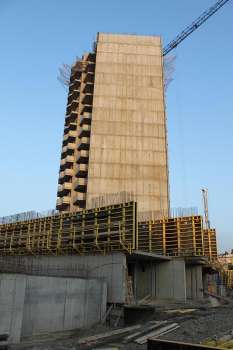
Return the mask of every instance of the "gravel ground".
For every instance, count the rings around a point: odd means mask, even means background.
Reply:
[[[173,333],[168,334],[161,339],[163,339],[196,343],[200,342],[208,338],[212,338],[216,336],[218,338],[225,334],[229,334],[233,329],[233,305],[215,308],[214,308],[205,312],[197,312],[194,319],[187,320],[184,322],[179,323],[181,327]]]
[[[157,319],[168,319],[168,322],[175,322],[179,324],[180,328],[162,337],[162,339],[194,343],[198,343],[208,338],[212,338],[215,336],[220,337],[225,334],[229,334],[233,329],[233,304],[225,306],[221,306],[216,308],[202,307],[195,311],[184,315],[178,314],[168,315],[160,310],[159,313],[155,313]],[[132,350],[145,350],[147,345],[138,345],[134,343],[123,344],[121,339],[113,339],[104,344],[93,344],[87,347],[81,346],[83,347],[77,346],[77,340],[81,337],[93,335],[111,330],[107,327],[103,326],[97,326],[90,330],[84,331],[77,331],[51,334],[33,338],[30,342],[11,347],[11,349],[18,350],[22,349],[29,350],[66,350],[99,349],[109,348]]]

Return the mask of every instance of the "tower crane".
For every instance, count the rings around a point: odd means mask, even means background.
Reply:
[[[195,21],[179,34],[170,43],[164,47],[163,52],[163,56],[165,56],[169,53],[175,48],[185,39],[197,29],[213,15],[230,0],[218,0],[216,3],[207,10],[202,13]]]

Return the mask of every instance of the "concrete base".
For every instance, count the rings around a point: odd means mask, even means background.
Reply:
[[[106,311],[107,287],[103,281],[72,278],[64,278],[10,274],[0,274],[0,333],[8,333],[10,343],[16,343],[20,342],[21,337],[48,332],[60,331],[85,328],[101,321]]]

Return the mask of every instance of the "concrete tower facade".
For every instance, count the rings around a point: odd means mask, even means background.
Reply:
[[[98,33],[94,52],[83,55],[82,60],[77,61],[72,68],[66,115],[60,168],[57,209],[61,211],[73,211],[85,208],[93,198],[123,191],[132,192],[138,203],[138,211],[168,211],[169,205],[168,174],[166,124],[163,79],[163,65],[161,41],[160,37],[152,36],[122,35]]]

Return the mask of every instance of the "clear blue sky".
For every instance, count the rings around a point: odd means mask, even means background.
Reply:
[[[105,0],[80,1],[76,0],[0,0],[0,114],[1,122],[0,153],[1,161],[0,184],[0,216],[34,209],[39,211],[55,207],[60,153],[66,102],[66,93],[57,80],[58,68],[62,62],[70,63],[85,50],[89,50],[98,31],[155,35],[161,35],[165,44],[171,40],[204,10],[213,4],[216,0],[119,0],[115,1]],[[233,60],[233,1],[229,1],[222,9],[173,52],[177,56],[174,80],[167,91],[167,105],[171,198],[171,207],[184,207],[197,206],[202,210],[201,194],[200,189],[204,186],[209,189],[209,204],[211,224],[218,229],[219,245],[221,250],[233,248],[233,228],[231,224],[233,196],[233,98],[232,94],[233,74],[232,64]]]

